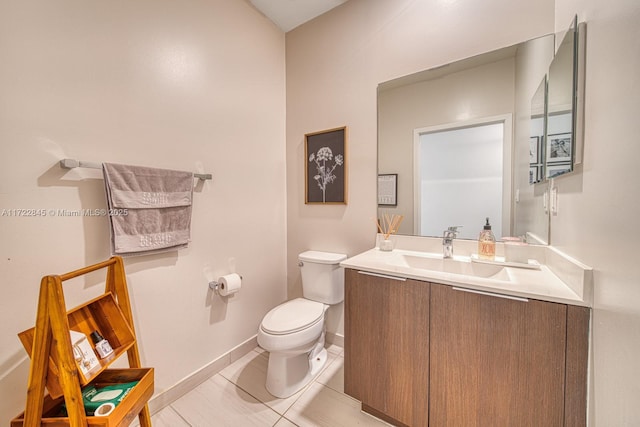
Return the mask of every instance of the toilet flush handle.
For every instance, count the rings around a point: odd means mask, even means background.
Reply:
[[[298,264],[299,267],[303,267],[304,265],[303,261],[299,261]]]

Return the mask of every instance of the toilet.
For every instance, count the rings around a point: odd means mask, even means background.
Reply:
[[[324,317],[329,306],[342,302],[344,298],[344,271],[338,264],[348,257],[343,254],[315,251],[307,251],[300,254],[298,258],[302,276],[303,298],[298,298],[285,302],[274,308],[266,314],[259,328],[257,338],[259,346],[269,352],[269,358],[266,383],[266,388],[274,397],[283,398],[291,396],[308,384],[327,362],[327,352],[324,347],[325,337],[325,328]]]

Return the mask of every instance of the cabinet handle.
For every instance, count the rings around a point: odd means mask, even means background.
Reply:
[[[507,295],[488,292],[481,291],[472,289],[456,287],[452,287],[453,290],[488,296],[496,297],[523,302],[529,302],[529,299],[525,298]]]
[[[373,273],[365,271],[358,271],[359,274],[367,275],[377,277],[389,279],[403,282],[407,280],[406,278],[402,277],[393,276],[376,273]]]

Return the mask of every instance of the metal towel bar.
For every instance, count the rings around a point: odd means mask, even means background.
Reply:
[[[60,162],[60,166],[66,169],[70,169],[78,167],[87,168],[98,169],[102,169],[102,165],[98,163],[82,161],[83,160],[67,159],[61,159]],[[194,177],[203,180],[212,180],[212,174],[208,174],[194,173]]]

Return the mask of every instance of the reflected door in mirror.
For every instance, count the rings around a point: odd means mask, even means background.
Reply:
[[[461,226],[459,237],[473,239],[477,238],[483,219],[489,216],[495,225],[494,232],[497,236],[502,236],[503,166],[504,124],[500,122],[421,134],[417,142],[416,153],[416,168],[418,172],[415,185],[418,228],[420,235],[427,236],[441,235],[443,230],[452,225]]]

